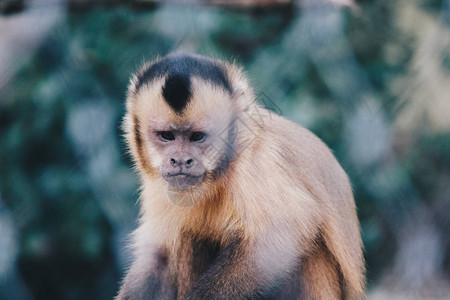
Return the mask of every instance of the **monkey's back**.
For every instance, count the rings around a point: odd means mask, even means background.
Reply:
[[[277,168],[270,177],[277,181],[276,177],[285,178],[284,189],[292,192],[286,193],[285,203],[280,204],[292,209],[274,209],[287,218],[296,218],[291,214],[296,214],[299,219],[312,220],[317,223],[318,232],[309,232],[302,238],[314,240],[311,245],[323,243],[326,251],[332,253],[346,283],[346,293],[349,299],[360,298],[363,293],[364,285],[364,262],[362,252],[362,242],[360,236],[360,230],[351,185],[347,175],[330,150],[319,138],[310,131],[299,125],[278,115],[271,114],[270,118],[265,119],[259,147],[267,147],[259,153],[270,153],[270,157],[263,158],[265,162],[272,160],[273,168]],[[312,247],[306,251],[314,256],[317,248]],[[299,220],[298,225],[310,226],[310,224],[304,224]],[[312,215],[311,210],[315,210],[316,215]],[[306,206],[302,210],[302,205]],[[285,176],[287,172],[289,176]]]

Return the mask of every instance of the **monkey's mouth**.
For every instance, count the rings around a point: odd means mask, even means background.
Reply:
[[[173,188],[181,190],[189,188],[197,184],[203,179],[204,175],[205,174],[196,175],[198,174],[180,173],[172,174],[168,173],[163,176],[167,183]]]

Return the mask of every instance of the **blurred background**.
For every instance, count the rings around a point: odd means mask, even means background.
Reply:
[[[89,0],[0,0],[0,299],[112,299],[129,262],[129,254],[124,247],[129,233],[135,228],[138,209],[138,180],[126,151],[120,127],[129,76],[144,61],[177,49],[236,61],[244,66],[256,89],[261,103],[312,130],[330,146],[350,177],[353,184],[365,248],[368,282],[368,299],[450,299],[450,0],[300,0],[121,1]]]

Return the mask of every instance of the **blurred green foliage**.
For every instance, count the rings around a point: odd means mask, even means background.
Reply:
[[[120,7],[108,9],[99,7],[80,11],[64,11],[42,38],[37,48],[27,55],[18,56],[9,64],[18,66],[15,74],[0,91],[0,196],[18,228],[20,245],[17,260],[20,274],[35,299],[111,299],[116,292],[124,264],[120,262],[120,246],[125,236],[114,236],[122,229],[127,230],[133,227],[137,213],[137,180],[121,136],[120,124],[124,111],[124,100],[129,76],[142,62],[178,49],[184,49],[211,56],[233,59],[244,65],[258,91],[262,91],[280,108],[284,115],[307,126],[329,145],[350,175],[354,187],[366,250],[369,284],[376,281],[394,259],[396,232],[389,226],[391,216],[382,209],[386,207],[368,185],[368,181],[376,172],[376,166],[357,168],[347,153],[349,147],[345,139],[345,121],[359,101],[359,97],[339,103],[323,76],[323,70],[305,51],[303,42],[291,39],[298,33],[296,22],[302,22],[302,13],[291,7],[274,10],[228,10],[224,8],[174,5],[157,7],[144,11]],[[406,190],[424,200],[423,205],[431,207],[450,192],[443,189],[450,177],[450,136],[447,130],[437,129],[421,119],[418,131],[398,131],[396,125],[404,105],[392,83],[398,78],[410,76],[418,38],[414,31],[403,30],[399,18],[405,1],[361,1],[357,11],[344,10],[340,14],[344,22],[344,36],[351,52],[343,54],[353,56],[370,84],[394,138],[392,155],[397,156],[394,178],[408,177],[414,191]],[[413,8],[435,19],[440,16],[442,1],[418,1]],[[93,140],[77,139],[80,130],[93,131]],[[437,215],[437,225],[445,227],[449,224]],[[40,13],[43,18],[54,11],[43,9]],[[85,127],[77,128],[78,120],[89,123]],[[447,253],[444,262],[448,271],[449,260]]]

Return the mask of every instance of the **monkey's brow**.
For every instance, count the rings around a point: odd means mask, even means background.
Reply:
[[[193,124],[192,123],[180,124],[179,124],[172,123],[168,125],[172,129],[170,130],[183,131],[191,130],[193,128]]]
[[[211,127],[213,120],[206,118],[198,122],[194,122],[186,120],[185,122],[180,122],[180,123],[165,121],[167,122],[159,121],[155,121],[149,120],[146,127],[155,132],[162,131],[177,131],[181,132],[186,131],[204,131]]]
[[[188,124],[182,124],[168,123],[163,125],[159,124],[150,124],[149,129],[152,131],[159,132],[166,131],[181,132],[179,133],[185,132],[202,131],[202,127],[200,127],[190,123]]]

